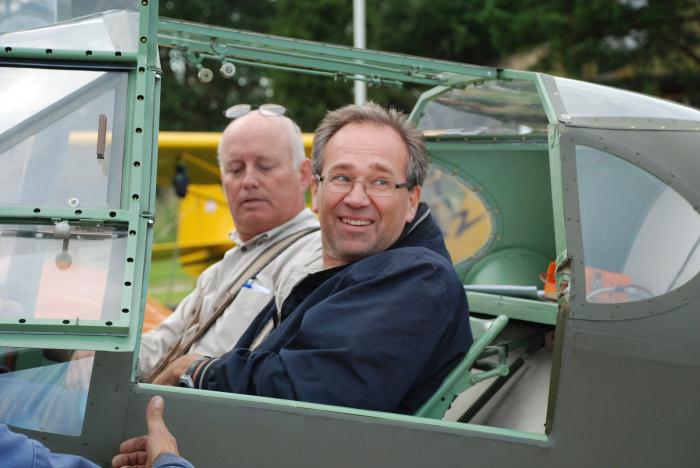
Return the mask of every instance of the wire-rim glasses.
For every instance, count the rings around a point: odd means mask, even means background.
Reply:
[[[391,179],[383,177],[374,178],[369,181],[359,180],[350,180],[347,176],[340,174],[331,174],[324,176],[316,174],[316,178],[323,186],[329,192],[342,194],[346,195],[350,193],[355,183],[362,184],[364,191],[368,196],[385,197],[389,197],[395,195],[396,189],[405,188],[409,188],[409,182],[397,183]]]

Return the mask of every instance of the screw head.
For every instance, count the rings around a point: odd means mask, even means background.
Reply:
[[[210,69],[206,68],[201,68],[198,73],[197,75],[200,82],[204,83],[208,83],[212,81],[213,77],[213,73]]]
[[[226,78],[231,78],[235,75],[236,71],[236,66],[232,63],[228,62],[224,62],[221,67],[220,70],[221,75]]]

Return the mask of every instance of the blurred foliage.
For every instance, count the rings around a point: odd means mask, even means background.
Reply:
[[[448,0],[384,0],[380,2],[367,2],[367,48],[475,64],[541,71],[643,92],[700,107],[700,2],[692,0],[474,0],[467,2]],[[221,112],[238,101],[254,104],[277,102],[286,106],[291,117],[298,121],[304,131],[312,131],[327,110],[352,102],[353,83],[239,66],[235,77],[227,81],[216,73],[212,83],[199,84],[194,68],[172,74],[170,51],[163,48],[161,55],[166,76],[163,83],[161,128],[169,130],[221,130],[227,123]],[[192,0],[186,2],[165,1],[160,3],[160,15],[258,32],[346,45],[352,45],[352,2],[345,0],[248,0],[232,2]],[[409,111],[422,88],[409,87],[403,90],[369,88],[368,97],[377,102]]]
[[[184,62],[173,49],[160,48],[161,63],[165,76],[162,85],[160,128],[166,130],[214,131],[222,130],[228,122],[223,113],[227,107],[240,102],[255,104],[269,102],[271,89],[270,84],[263,70],[244,66],[240,66],[235,76],[230,79],[224,79],[214,68],[215,78],[212,82],[204,84],[198,81],[196,68],[184,67]],[[239,29],[264,32],[268,30],[271,20],[276,14],[276,3],[266,0],[237,0],[233,2],[197,0],[187,2],[161,1],[159,7],[162,16]],[[213,66],[208,61],[205,66]]]

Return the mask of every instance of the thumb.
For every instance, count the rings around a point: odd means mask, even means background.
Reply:
[[[164,409],[164,399],[160,396],[154,396],[150,401],[147,407],[146,414],[146,419],[149,436],[171,435],[165,424],[163,419]]]
[[[164,405],[164,401],[162,397],[158,396],[154,396],[150,401],[146,409],[146,420],[148,429],[147,448],[149,462],[149,466],[153,465],[158,457],[164,453],[172,453],[179,456],[179,453],[176,441],[166,426],[163,419]]]

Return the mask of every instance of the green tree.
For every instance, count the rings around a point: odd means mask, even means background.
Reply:
[[[696,0],[619,0],[615,1],[599,0],[575,0],[567,9],[560,5],[558,18],[549,25],[551,29],[548,38],[549,53],[536,65],[545,70],[561,71],[569,76],[664,97],[700,107],[700,91],[697,86],[700,75],[700,3]]]
[[[270,87],[264,71],[253,67],[240,66],[236,75],[230,79],[223,78],[213,62],[206,62],[202,65],[213,68],[215,78],[209,83],[201,83],[197,77],[198,69],[187,65],[180,53],[174,49],[160,48],[161,63],[165,76],[162,85],[160,127],[165,130],[214,131],[222,130],[228,122],[223,113],[227,107],[242,102],[257,104],[267,102]],[[213,1],[199,1],[183,2],[161,1],[159,7],[161,16],[184,20],[248,30],[266,32],[275,14],[275,5],[273,1],[247,0],[238,0],[234,2]]]

